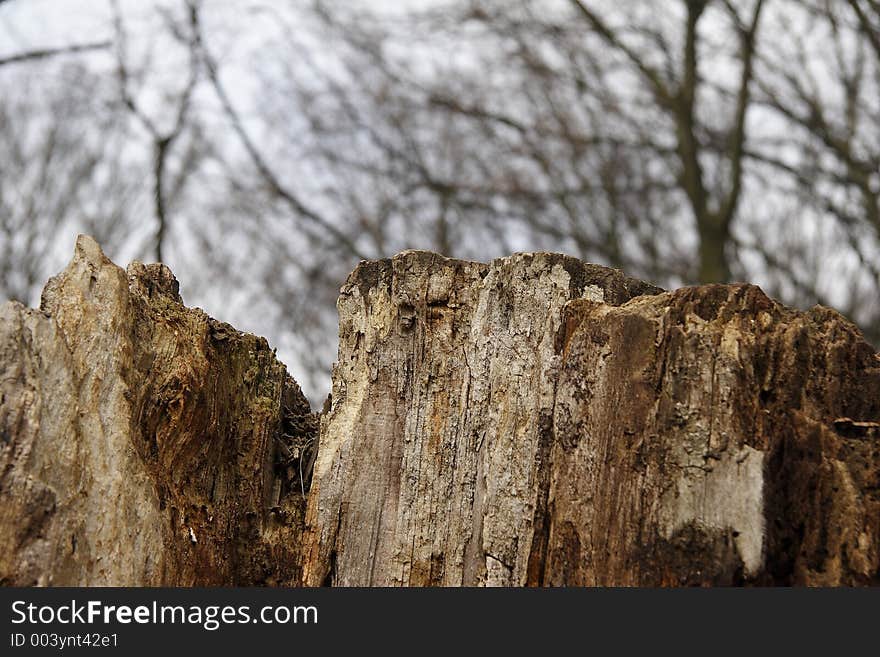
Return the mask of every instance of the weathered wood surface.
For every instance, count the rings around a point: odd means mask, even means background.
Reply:
[[[769,299],[754,285],[704,286],[665,292],[612,270],[549,253],[520,254],[481,265],[417,251],[359,265],[339,293],[340,350],[315,458],[316,415],[266,343],[183,305],[168,268],[134,263],[125,272],[106,259],[92,239],[80,238],[72,264],[46,286],[39,311],[10,302],[0,307],[0,584],[339,585],[679,585],[776,584],[854,585],[880,584],[880,359],[852,324],[828,309],[794,312]]]
[[[520,585],[877,584],[880,535],[880,360],[854,327],[834,312],[819,308],[804,314],[783,308],[752,286],[705,286],[663,293],[610,270],[547,254],[518,255],[483,266],[410,251],[387,261],[363,263],[340,292],[340,359],[334,370],[332,411],[325,417],[307,513],[305,582],[310,585]]]
[[[286,426],[310,424],[308,402],[265,342],[182,305],[173,276],[165,266],[133,263],[126,272],[109,261],[92,239],[80,237],[72,263],[44,289],[40,311],[9,302],[0,309],[0,583],[19,585],[193,585],[298,583],[300,576],[299,544],[303,502],[300,491],[278,493],[275,444]]]
[[[880,582],[880,424],[880,359],[852,325],[830,310],[817,308],[807,313],[792,312],[767,298],[756,286],[701,286],[636,300],[619,308],[579,300],[566,308],[566,327],[561,342],[562,365],[555,404],[549,504],[552,510],[542,571],[545,584],[768,584],[854,585]]]

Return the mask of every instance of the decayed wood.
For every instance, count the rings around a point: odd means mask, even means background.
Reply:
[[[316,447],[316,416],[267,343],[182,305],[175,279],[165,266],[134,263],[125,272],[106,259],[92,239],[80,238],[71,265],[47,284],[39,311],[10,302],[0,307],[0,584],[536,585],[677,585],[778,584],[855,585],[880,583],[880,358],[848,321],[824,308],[799,313],[777,304],[752,285],[706,286],[667,292],[604,268],[550,253],[520,254],[481,265],[417,251],[359,265],[339,296],[340,349]]]
[[[408,252],[389,260],[361,264],[340,292],[340,359],[333,372],[332,410],[324,418],[307,519],[305,580],[307,584],[374,585],[516,585],[526,583],[535,536],[534,519],[540,512],[550,446],[546,439],[553,416],[554,391],[559,359],[554,350],[566,301],[583,296],[618,304],[640,293],[658,290],[611,270],[552,254],[518,255],[486,265],[452,260],[424,252]]]
[[[304,500],[278,463],[276,444],[284,434],[314,432],[314,423],[305,398],[265,342],[182,305],[173,276],[165,266],[133,263],[126,272],[109,261],[90,238],[80,237],[70,266],[46,286],[39,311],[10,302],[0,307],[0,573],[0,582],[18,585],[139,585],[290,584],[300,580],[299,539]]]
[[[835,312],[818,307],[807,313],[793,312],[768,299],[756,286],[703,286],[635,300],[619,308],[580,300],[568,305],[561,349],[563,363],[557,387],[549,503],[553,511],[546,537],[543,584],[769,584],[851,585],[880,583],[880,424],[880,359],[855,328]]]
[[[510,585],[877,584],[880,537],[880,360],[851,324],[826,308],[801,313],[782,308],[753,286],[705,286],[664,293],[610,270],[547,254],[518,255],[483,266],[412,251],[389,260],[361,264],[340,292],[340,359],[334,370],[333,405],[324,419],[307,514],[304,579],[308,585]]]

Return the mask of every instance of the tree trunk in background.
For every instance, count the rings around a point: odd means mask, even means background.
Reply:
[[[701,222],[699,229],[700,244],[699,249],[699,269],[697,275],[699,282],[704,284],[715,283],[727,283],[731,281],[731,272],[726,249],[731,238],[727,231],[717,226],[717,220],[712,217],[704,217]]]
[[[92,239],[80,237],[70,266],[46,286],[39,312],[11,302],[0,307],[0,582],[16,585],[196,585],[294,583],[300,578],[299,544],[303,502],[300,490],[291,490],[274,464],[275,442],[283,432],[308,431],[311,418],[305,398],[264,341],[182,306],[174,278],[165,266],[133,263],[126,272],[109,262]]]
[[[5,584],[609,585],[764,584],[880,584],[880,359],[850,323],[823,307],[804,314],[784,308],[750,285],[707,285],[668,293],[603,267],[552,254],[521,254],[483,265],[416,251],[359,265],[340,292],[340,358],[334,369],[332,402],[322,417],[319,448],[314,462],[315,415],[264,340],[248,336],[181,304],[174,278],[164,266],[133,263],[126,273],[108,261],[93,240],[80,238],[72,265],[46,287],[40,312],[10,302],[0,309],[0,579]]]

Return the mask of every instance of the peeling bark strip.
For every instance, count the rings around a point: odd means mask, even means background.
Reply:
[[[361,264],[340,292],[340,359],[334,370],[332,408],[324,418],[306,520],[304,580],[307,585],[497,585],[878,584],[880,575],[880,360],[854,327],[833,311],[818,308],[803,314],[779,306],[754,286],[706,286],[663,293],[610,270],[547,254],[518,255],[486,265],[449,260],[430,254],[409,251],[389,260]]]
[[[70,266],[47,284],[39,312],[11,302],[0,307],[0,584],[154,585],[567,585],[880,584],[880,359],[854,326],[829,309],[795,312],[772,301],[753,285],[703,286],[668,293],[605,268],[550,253],[520,254],[484,265],[413,251],[359,265],[340,292],[340,358],[334,368],[332,403],[324,414],[316,453],[316,416],[267,343],[183,306],[172,273],[163,266],[132,263],[126,273],[107,260],[94,240],[82,237]]]
[[[109,261],[92,239],[80,236],[71,265],[46,286],[39,312],[10,301],[0,309],[0,583],[15,585],[157,585],[290,584],[300,581],[299,543],[304,502],[298,486],[290,483],[283,463],[278,463],[276,443],[292,433],[314,433],[314,421],[305,398],[263,339],[241,333],[181,304],[176,280],[165,266],[133,263],[126,272]]]

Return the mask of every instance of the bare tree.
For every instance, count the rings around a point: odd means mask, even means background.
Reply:
[[[776,39],[768,45],[760,63],[760,102],[784,127],[777,136],[772,149],[758,149],[750,156],[773,171],[789,198],[796,199],[801,213],[800,233],[822,223],[831,225],[830,235],[838,253],[828,253],[811,274],[803,271],[809,260],[790,256],[783,264],[785,277],[799,282],[807,279],[805,301],[834,297],[839,308],[858,321],[873,340],[880,340],[880,303],[877,296],[880,285],[880,47],[880,5],[873,0],[843,2],[803,2],[774,17]]]
[[[120,123],[102,79],[82,65],[67,63],[50,69],[40,62],[40,76],[35,76],[20,68],[4,70],[0,78],[0,113],[0,287],[0,295],[27,303],[34,299],[40,287],[66,257],[75,232],[89,232],[101,240],[111,252],[124,245],[128,237],[131,215],[137,211],[138,186],[135,165],[125,153],[125,125]]]
[[[310,156],[325,162],[335,181],[359,179],[367,182],[333,189],[353,226],[383,252],[416,244],[464,255],[498,253],[518,247],[563,249],[665,283],[757,280],[793,304],[833,304],[860,322],[870,336],[878,336],[876,215],[879,184],[877,150],[878,78],[876,2],[823,3],[681,1],[659,16],[647,3],[501,2],[455,2],[391,17],[341,3],[323,3],[317,12],[336,58],[328,64],[311,63],[313,83],[292,74],[287,103],[306,113],[314,143]],[[808,80],[817,64],[824,67],[819,80]]]
[[[454,0],[403,7],[327,0],[313,3],[208,3],[178,0],[142,6],[155,20],[136,17],[129,3],[114,4],[114,73],[102,73],[117,95],[105,108],[127,141],[122,156],[138,164],[111,170],[129,186],[142,222],[121,220],[134,255],[150,254],[172,263],[189,285],[190,297],[240,325],[269,336],[314,394],[325,382],[337,327],[332,308],[339,284],[359,259],[386,256],[405,248],[426,248],[461,257],[484,259],[520,250],[561,250],[667,285],[751,279],[791,304],[832,304],[859,322],[870,338],[880,339],[880,132],[880,14],[876,0],[744,0],[680,0],[664,4],[602,0]],[[29,179],[41,160],[31,155],[21,160],[21,176]],[[37,60],[8,70],[54,61]],[[117,196],[101,196],[113,207]]]

